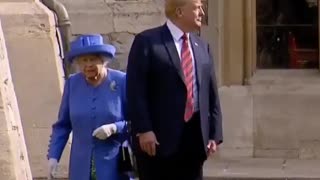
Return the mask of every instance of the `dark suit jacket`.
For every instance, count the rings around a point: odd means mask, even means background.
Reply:
[[[137,35],[134,40],[129,56],[127,70],[127,86],[128,120],[131,121],[132,127],[133,139],[137,140],[136,134],[150,131],[154,132],[160,144],[157,149],[158,155],[163,156],[169,155],[176,152],[177,150],[184,126],[184,114],[187,90],[184,82],[184,78],[182,70],[180,66],[180,59],[174,43],[173,38],[167,26],[167,25],[147,30]],[[199,98],[199,105],[201,120],[201,128],[205,149],[209,139],[215,140],[218,144],[222,143],[222,119],[219,99],[214,70],[213,61],[208,44],[195,35],[190,33],[190,39],[192,46],[195,59],[196,69],[196,74]]]

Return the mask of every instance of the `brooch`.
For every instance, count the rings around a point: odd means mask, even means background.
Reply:
[[[116,91],[117,89],[117,85],[115,81],[112,81],[110,84],[110,88],[112,91]]]

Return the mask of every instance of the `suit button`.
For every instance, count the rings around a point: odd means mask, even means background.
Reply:
[[[96,97],[95,97],[91,99],[93,100],[91,101],[95,102],[96,101]]]
[[[97,107],[92,107],[92,110],[95,110],[96,108]]]

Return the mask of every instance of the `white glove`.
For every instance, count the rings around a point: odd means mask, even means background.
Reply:
[[[53,180],[51,179],[56,178],[57,170],[58,166],[58,162],[57,159],[51,158],[50,157],[48,164],[48,174],[49,172],[48,176],[48,180]]]
[[[94,130],[94,131],[92,135],[101,140],[105,140],[106,139],[117,132],[117,126],[114,123],[110,124],[104,125]]]

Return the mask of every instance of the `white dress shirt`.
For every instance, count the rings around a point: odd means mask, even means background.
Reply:
[[[178,53],[181,61],[181,53],[183,41],[182,37],[184,33],[184,32],[175,25],[172,21],[169,20],[168,19],[166,24],[170,31],[172,36]],[[199,109],[198,102],[198,91],[196,73],[194,55],[192,47],[190,42],[189,33],[186,33],[188,37],[188,43],[189,49],[191,53],[192,60],[193,66],[193,75],[194,79],[193,82],[194,106],[194,111],[196,111]]]

